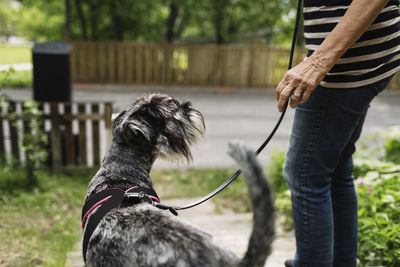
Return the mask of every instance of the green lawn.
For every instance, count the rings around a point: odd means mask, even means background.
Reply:
[[[74,246],[82,237],[82,231],[80,227],[80,214],[87,185],[96,170],[81,171],[72,175],[56,175],[42,171],[38,173],[40,185],[35,188],[27,189],[23,170],[17,168],[5,167],[0,166],[0,266],[65,266],[66,253],[72,250]],[[234,170],[156,170],[151,173],[156,191],[162,199],[181,197],[196,197],[203,196],[213,190],[223,181],[232,174]],[[229,188],[214,198],[218,208],[223,206],[240,207],[240,210],[249,210],[249,206],[246,187],[243,179],[239,177]]]
[[[27,63],[29,63],[32,61],[31,56],[31,47],[29,46],[0,46],[0,65],[5,64]]]

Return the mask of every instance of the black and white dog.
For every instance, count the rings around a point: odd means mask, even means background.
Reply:
[[[149,174],[153,163],[157,157],[182,156],[187,159],[191,159],[190,147],[203,136],[205,129],[203,115],[188,102],[181,102],[167,95],[161,94],[153,94],[148,96],[144,96],[135,101],[132,107],[119,113],[113,121],[113,133],[112,144],[103,161],[100,169],[90,182],[88,187],[85,206],[82,214],[84,231],[84,257],[87,266],[225,266],[263,266],[271,250],[271,244],[274,237],[274,208],[270,189],[254,154],[238,143],[230,144],[230,153],[246,176],[254,214],[253,230],[245,256],[241,259],[232,252],[221,247],[213,241],[212,237],[199,229],[179,220],[179,218],[162,209],[163,205],[159,203],[158,197],[152,188],[152,182]],[[107,210],[101,210],[108,205]],[[114,204],[109,204],[118,199]]]

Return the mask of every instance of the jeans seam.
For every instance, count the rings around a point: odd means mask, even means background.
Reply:
[[[312,138],[310,139],[306,155],[303,162],[304,164],[302,169],[300,172],[300,178],[301,186],[304,192],[303,197],[302,204],[303,208],[302,212],[303,222],[303,232],[304,230],[303,240],[304,244],[303,249],[303,255],[309,255],[310,250],[309,245],[309,240],[308,234],[309,236],[308,222],[307,220],[308,216],[307,209],[308,211],[307,200],[307,190],[306,192],[307,184],[307,176],[309,172],[310,168],[310,160],[312,153],[318,145],[319,141],[319,134],[321,130],[323,121],[327,111],[328,99],[330,94],[331,93],[327,92],[320,104],[314,125],[313,124]]]

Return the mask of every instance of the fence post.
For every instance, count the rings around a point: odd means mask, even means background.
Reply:
[[[168,65],[168,53],[167,44],[165,40],[164,40],[161,45],[162,56],[160,78],[161,84],[165,86],[167,83],[167,75],[168,69],[167,71]]]
[[[112,116],[112,104],[108,102],[109,103],[105,103],[105,112],[104,116],[106,133],[106,150],[108,150],[111,145],[112,139],[112,124],[111,120]]]
[[[87,163],[87,158],[86,139],[86,121],[84,120],[79,120],[79,164],[82,165],[86,165]],[[86,109],[85,104],[79,104],[78,107],[78,114],[84,114],[86,113]]]
[[[51,102],[50,105],[50,109],[51,131],[51,145],[52,163],[53,171],[56,172],[60,172],[62,169],[61,142],[60,129],[60,122],[59,120],[60,118],[58,114],[58,103],[56,102]]]
[[[253,73],[255,57],[255,52],[257,44],[257,38],[253,37],[252,40],[252,44],[250,48],[250,59],[248,71],[247,81],[247,85],[248,87],[252,87],[252,83]]]
[[[5,151],[4,136],[3,119],[3,111],[0,106],[0,163],[3,163],[5,159]]]
[[[16,116],[15,118],[9,119],[9,128],[10,132],[11,148],[12,155],[19,163],[20,161],[20,154],[18,140],[18,129]],[[9,102],[8,114],[12,114],[12,113],[16,114],[16,103],[12,101]]]
[[[64,104],[65,114],[66,119],[65,126],[65,134],[64,132],[65,140],[66,161],[67,166],[68,165],[74,165],[75,161],[75,152],[74,139],[72,125],[72,103],[69,102]]]
[[[93,119],[92,122],[92,132],[93,152],[93,165],[96,166],[100,165],[100,149],[99,145],[100,141],[99,134],[99,121],[95,119]],[[91,106],[91,110],[92,114],[98,114],[99,112],[99,105],[96,103],[92,103]]]

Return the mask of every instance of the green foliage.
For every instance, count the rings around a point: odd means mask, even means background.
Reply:
[[[0,89],[5,87],[14,88],[18,88],[27,87],[32,85],[32,71],[16,71],[10,67],[9,71],[0,71]]]
[[[62,40],[63,35],[64,19],[63,15],[65,10],[64,7],[64,1],[23,1],[23,5],[18,14],[19,20],[17,26],[18,33],[33,41],[40,42],[50,40]]]
[[[18,21],[17,13],[17,9],[11,6],[11,1],[9,0],[0,0],[0,36],[4,36],[7,38],[14,34],[15,34],[16,29],[16,25]]]
[[[69,1],[70,5],[69,11],[70,17],[69,31],[66,31],[66,10],[65,1],[51,0],[21,0],[22,7],[13,10],[14,16],[2,16],[6,23],[10,24],[13,18],[18,18],[13,25],[14,32],[35,41],[62,40],[65,32],[69,32],[71,40],[113,40],[146,41],[159,42],[164,40],[167,31],[172,27],[174,39],[189,42],[215,42],[219,43],[250,42],[253,38],[262,43],[271,43],[282,42],[286,44],[290,38],[287,34],[291,32],[295,5],[295,1],[289,0],[284,1],[276,0],[205,0],[201,1],[189,0],[159,0],[145,1],[111,0],[98,1],[94,0],[80,1]],[[170,26],[168,22],[172,3],[176,8],[176,16]],[[9,0],[0,0],[8,4],[8,10],[10,5]]]
[[[42,112],[39,108],[38,103],[32,100],[28,100],[24,102],[24,107],[22,115],[24,124],[27,129],[25,129],[23,137],[23,143],[22,148],[25,152],[26,160],[25,165],[27,172],[27,178],[31,185],[35,185],[38,183],[37,178],[36,168],[42,165],[46,160],[48,156],[47,150],[44,148],[48,141],[47,136],[43,129],[43,121],[41,118]]]
[[[88,181],[94,173],[89,172],[78,175],[51,175],[45,172],[39,172],[39,183],[37,187],[27,190],[26,183],[25,170],[8,166],[0,166],[0,212],[1,216],[0,239],[0,265],[5,266],[65,266],[66,253],[71,250],[81,237],[80,218],[80,213]]]
[[[277,193],[283,192],[287,190],[287,188],[285,180],[283,174],[283,167],[286,153],[277,149],[276,149],[271,153],[270,160],[267,170],[267,176],[269,180],[274,191]]]
[[[38,103],[32,100],[25,100],[21,114],[17,114],[16,110],[10,110],[6,115],[10,121],[13,121],[11,127],[17,127],[16,121],[20,117],[22,120],[24,127],[24,131],[22,145],[22,150],[25,151],[25,165],[27,181],[27,186],[36,186],[38,183],[36,170],[47,158],[47,150],[44,148],[47,143],[47,136],[44,131],[43,125],[43,120],[41,119],[42,113],[38,106]],[[10,107],[8,97],[0,91],[0,107],[7,109]],[[4,79],[0,81],[0,90],[6,83],[13,71],[12,70],[5,73]]]
[[[398,266],[400,263],[400,214],[399,210],[400,204],[400,165],[389,164],[385,165],[379,164],[375,165],[370,162],[367,164],[370,170],[366,172],[363,178],[359,178],[357,188],[359,199],[359,239],[358,256],[361,266]]]
[[[391,162],[395,163],[400,164],[400,136],[399,134],[399,138],[393,139],[386,141],[385,146],[385,159]]]
[[[275,193],[275,204],[278,211],[283,215],[282,222],[284,229],[289,230],[293,228],[293,222],[291,206],[290,193],[287,187],[285,179],[283,173],[283,167],[286,153],[275,149],[272,153],[270,157],[270,162],[267,169],[267,177],[270,182]]]

